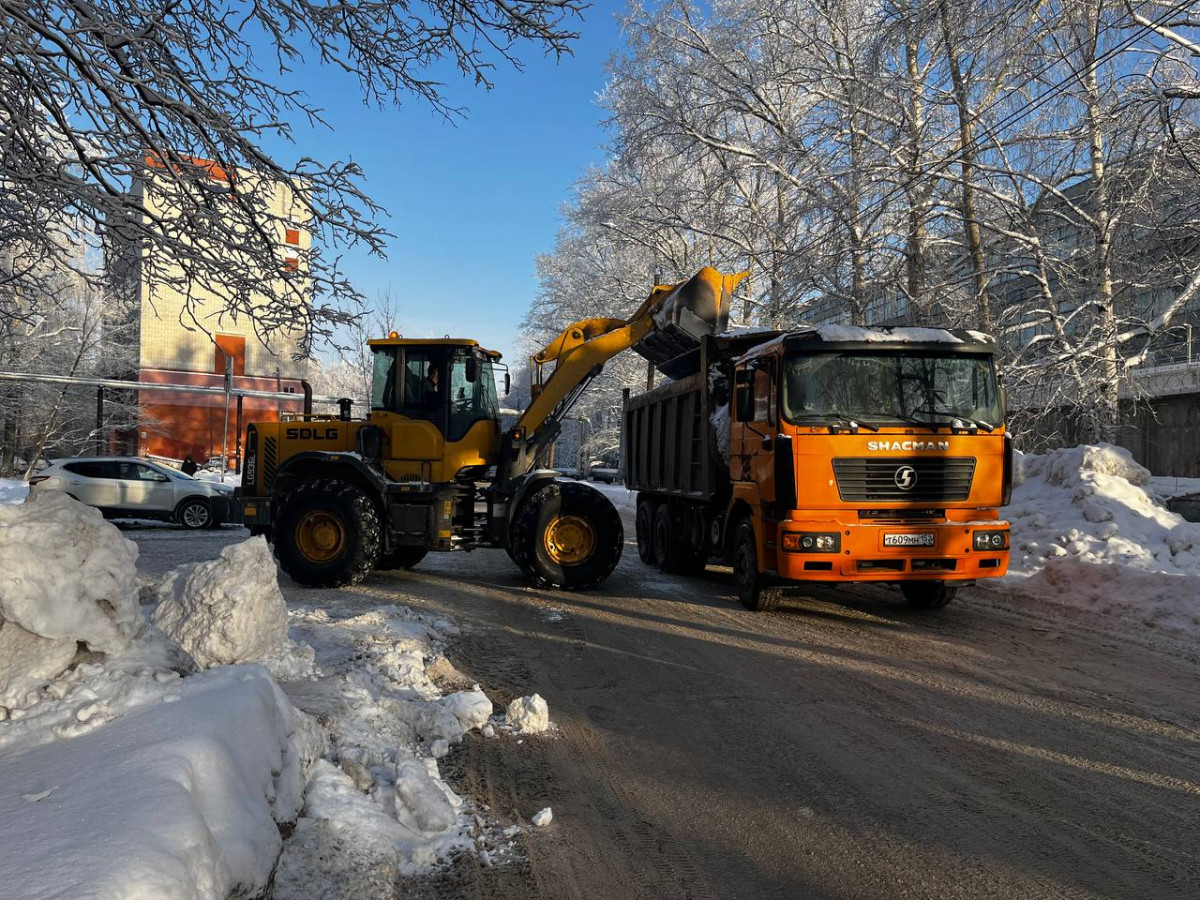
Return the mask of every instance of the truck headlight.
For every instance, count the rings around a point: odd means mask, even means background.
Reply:
[[[1005,530],[989,530],[987,531],[975,531],[973,535],[973,546],[976,551],[997,551],[1009,548],[1009,532]]]
[[[785,533],[782,538],[781,545],[783,550],[790,552],[811,553],[835,553],[840,551],[840,533]]]

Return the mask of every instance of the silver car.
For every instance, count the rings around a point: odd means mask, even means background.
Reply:
[[[32,491],[54,490],[63,492],[84,503],[100,509],[107,517],[127,517],[160,519],[177,523],[191,529],[216,527],[229,518],[233,490],[232,486],[198,480],[161,464],[134,457],[95,457],[56,461],[28,480]]]

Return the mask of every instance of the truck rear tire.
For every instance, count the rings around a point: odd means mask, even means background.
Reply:
[[[311,587],[336,587],[360,582],[375,566],[380,555],[381,531],[379,512],[364,490],[340,480],[320,479],[300,484],[285,496],[273,531],[275,555],[284,571],[300,584]]]
[[[525,499],[514,517],[509,552],[518,566],[532,577],[538,586],[569,590],[579,590],[595,587],[609,576],[619,561],[623,547],[624,535],[620,517],[610,501],[597,491],[583,484],[571,482],[551,482],[537,489]]]
[[[742,521],[736,528],[732,557],[734,576],[739,599],[745,607],[757,612],[771,611],[777,608],[779,601],[778,592],[767,589],[765,576],[759,571],[757,556],[757,544],[753,526],[750,521]]]
[[[651,566],[656,565],[657,560],[654,547],[654,529],[655,505],[653,501],[646,500],[638,503],[635,521],[636,540],[639,559],[644,563]]]
[[[944,607],[952,601],[957,592],[958,588],[939,581],[902,582],[900,588],[905,598],[912,607],[920,609],[936,609]]]
[[[686,567],[685,553],[683,551],[669,501],[659,504],[654,516],[653,548],[657,566],[664,573],[681,573]]]
[[[381,554],[375,568],[379,570],[410,569],[420,563],[429,551],[423,547],[409,547],[399,547],[388,553]]]

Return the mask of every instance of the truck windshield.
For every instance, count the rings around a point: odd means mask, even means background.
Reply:
[[[782,409],[785,418],[797,424],[833,417],[870,421],[891,421],[947,424],[956,417],[994,425],[1000,424],[1002,415],[992,359],[986,355],[921,353],[915,354],[853,351],[838,353],[793,353],[785,360]]]

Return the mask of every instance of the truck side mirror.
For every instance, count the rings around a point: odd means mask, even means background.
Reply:
[[[735,386],[741,387],[750,385],[752,381],[753,372],[751,367],[745,367],[736,370],[734,378]]]
[[[506,371],[504,375],[504,392],[505,396],[509,395],[511,391],[511,380],[510,373]]]
[[[478,360],[473,356],[468,356],[465,363],[465,376],[468,383],[475,383],[478,378]]]

